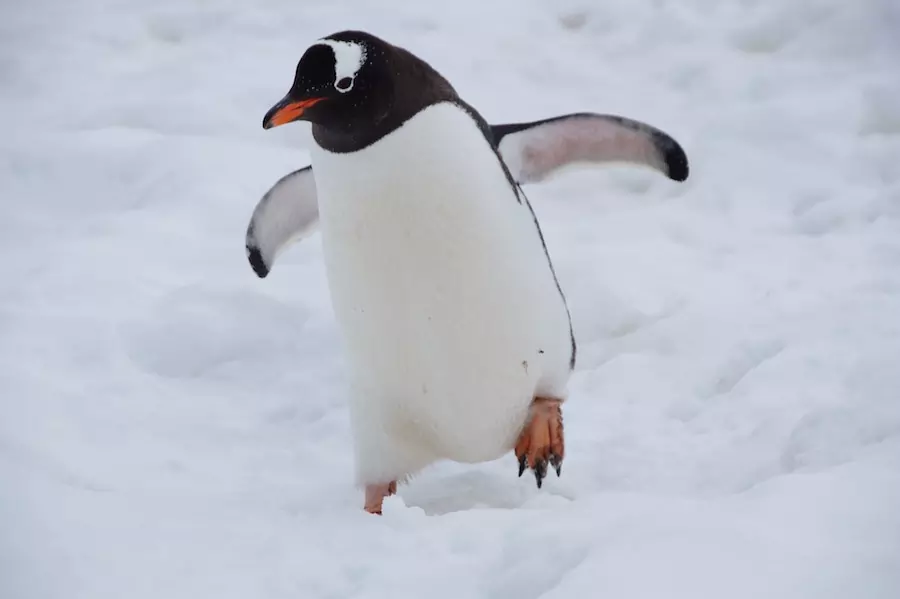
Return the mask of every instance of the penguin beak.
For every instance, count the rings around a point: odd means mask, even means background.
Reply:
[[[325,99],[324,97],[316,97],[299,100],[286,96],[269,110],[266,114],[263,121],[263,128],[268,129],[300,119],[306,109]]]

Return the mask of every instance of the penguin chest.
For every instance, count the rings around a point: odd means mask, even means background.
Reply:
[[[565,386],[570,348],[568,315],[531,212],[524,200],[520,203],[495,154],[471,117],[454,104],[442,103],[425,109],[389,135],[357,153],[335,154],[316,147],[312,154],[320,202],[323,250],[332,300],[356,386],[355,399],[382,428],[417,438],[441,457],[476,460],[498,455],[513,441],[539,386]]]

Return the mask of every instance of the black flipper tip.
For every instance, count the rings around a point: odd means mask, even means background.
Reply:
[[[689,166],[687,156],[681,147],[677,145],[667,152],[665,156],[668,172],[668,176],[672,179],[678,182],[683,182],[689,177]]]
[[[654,135],[654,144],[658,150],[666,164],[668,178],[678,182],[684,182],[689,177],[689,162],[686,154],[682,147],[672,138],[664,134],[658,133]]]
[[[249,262],[254,271],[259,278],[264,278],[269,274],[269,270],[264,261],[261,253],[257,247],[248,245],[246,249]]]

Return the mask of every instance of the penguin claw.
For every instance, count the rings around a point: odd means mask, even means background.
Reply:
[[[521,432],[515,447],[515,454],[518,460],[518,474],[520,478],[527,467],[533,470],[537,487],[540,489],[548,471],[549,463],[560,477],[564,451],[564,443],[562,417],[560,405],[560,400],[545,398],[536,398],[532,404],[529,419]]]
[[[554,467],[557,477],[561,476],[562,461],[562,457],[555,453],[551,453],[550,460],[550,464]]]
[[[535,464],[533,471],[538,489],[542,488],[542,480],[546,477],[547,473],[547,461],[542,459]]]

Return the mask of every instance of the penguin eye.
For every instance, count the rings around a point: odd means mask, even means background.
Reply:
[[[348,91],[352,88],[353,83],[353,79],[349,77],[343,77],[335,82],[335,88],[340,92],[344,93]]]

